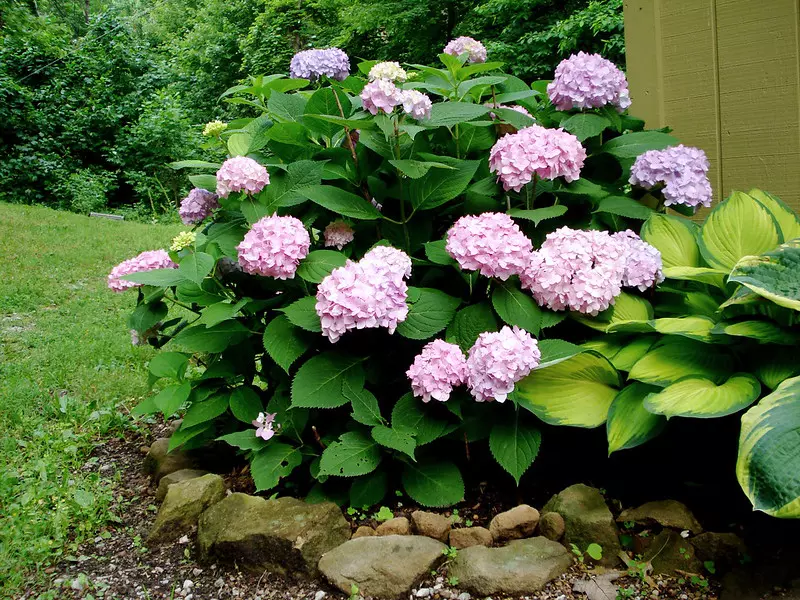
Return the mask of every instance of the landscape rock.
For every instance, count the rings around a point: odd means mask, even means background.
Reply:
[[[540,536],[523,540],[513,541],[504,547],[494,548],[475,546],[461,550],[450,565],[448,571],[449,576],[458,578],[460,588],[482,597],[494,594],[505,594],[512,595],[525,594],[542,589],[546,584],[567,571],[572,564],[572,559],[569,553],[562,545]]]
[[[169,486],[184,481],[204,476],[209,473],[206,471],[195,469],[182,469],[163,476],[160,481],[156,493],[156,500],[161,501],[165,498]]]
[[[613,566],[619,562],[618,555],[621,549],[619,542],[619,533],[614,519],[599,490],[582,484],[575,484],[552,497],[543,509],[543,512],[558,512],[562,517],[565,524],[564,545],[576,544],[581,551],[585,551],[589,544],[596,543],[602,547],[603,557],[599,562],[606,566]]]
[[[376,529],[376,533],[378,536],[401,535],[410,535],[410,525],[409,520],[405,517],[397,517],[388,520],[379,525]]]
[[[412,522],[417,533],[443,542],[447,542],[451,527],[451,520],[442,515],[425,511],[414,511],[411,515]]]
[[[491,546],[493,542],[493,537],[489,530],[483,527],[470,527],[466,528],[451,529],[449,536],[449,545],[455,548],[460,549],[476,546]]]
[[[692,544],[700,561],[713,561],[717,570],[725,570],[740,564],[742,558],[747,555],[746,545],[740,537],[732,533],[723,533],[705,532],[691,539]]]
[[[201,559],[233,562],[258,571],[266,570],[288,576],[316,576],[319,559],[324,553],[350,539],[350,527],[338,506],[329,502],[310,504],[288,497],[271,500],[235,492],[205,512],[199,520],[197,540]]]
[[[588,600],[612,600],[618,598],[619,586],[614,583],[621,575],[618,571],[611,571],[596,576],[582,579],[574,582],[573,587],[573,591],[585,594]]]
[[[558,541],[564,536],[565,530],[565,523],[563,518],[559,513],[553,512],[549,512],[542,515],[539,522],[539,529],[542,536],[554,541]]]
[[[696,557],[695,550],[690,541],[681,537],[679,533],[667,529],[655,536],[647,550],[643,555],[643,560],[652,564],[654,574],[676,575],[678,570],[693,573],[702,573],[703,566],[701,561]]]
[[[646,503],[634,509],[629,509],[622,512],[617,519],[617,522],[633,522],[640,525],[657,525],[682,531],[687,530],[694,534],[702,533],[703,528],[688,508],[683,504],[674,500],[665,500]]]
[[[352,540],[360,537],[369,537],[377,535],[376,531],[371,527],[362,525],[358,527],[356,531],[352,534]]]
[[[161,506],[148,538],[148,543],[159,543],[176,538],[190,530],[196,525],[202,513],[211,506],[221,501],[225,496],[225,487],[223,479],[219,475],[208,474],[187,480],[169,486],[164,501]]]
[[[444,560],[443,551],[447,548],[443,543],[425,536],[394,536],[363,537],[351,540],[324,554],[319,562],[319,569],[331,584],[346,594],[350,595],[353,584],[357,585],[360,595],[386,599],[392,599],[403,595],[407,597],[412,587],[426,576]]]
[[[169,438],[159,438],[152,443],[148,452],[144,459],[143,468],[144,472],[152,476],[153,479],[157,484],[163,476],[185,469],[192,469],[198,466],[194,457],[189,454],[176,449],[168,453]]]
[[[539,520],[539,512],[534,508],[526,504],[522,504],[510,510],[498,514],[490,521],[489,530],[495,542],[525,538],[531,536],[535,530]]]

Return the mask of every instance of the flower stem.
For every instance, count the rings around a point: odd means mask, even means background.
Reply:
[[[398,168],[397,170],[400,186],[400,210],[406,250],[410,254],[410,236],[408,230],[404,196],[403,189],[403,176],[400,170]],[[398,120],[396,116],[393,118],[394,134],[395,141],[394,150],[397,161],[401,159],[400,141],[399,140],[400,134],[398,126]]]

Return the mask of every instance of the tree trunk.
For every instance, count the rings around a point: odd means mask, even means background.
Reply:
[[[85,22],[88,27],[90,20],[90,0],[84,0],[84,4],[83,9]]]

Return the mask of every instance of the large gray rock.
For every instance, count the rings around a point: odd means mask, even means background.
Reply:
[[[683,504],[674,500],[665,500],[663,501],[655,501],[646,503],[634,509],[629,509],[622,512],[617,519],[618,523],[631,522],[642,525],[657,525],[678,530],[688,530],[694,534],[702,533],[703,528],[688,508]]]
[[[489,530],[492,535],[495,542],[531,537],[539,521],[540,516],[538,511],[534,508],[526,504],[522,504],[510,510],[498,514],[490,521]]]
[[[235,492],[208,510],[201,516],[198,527],[198,544],[201,559],[233,562],[258,571],[266,570],[290,576],[316,576],[317,564],[322,554],[350,539],[350,527],[337,506],[330,502],[311,504],[289,497],[271,500]]]
[[[504,547],[490,548],[475,546],[461,550],[449,567],[448,575],[458,578],[460,588],[481,597],[496,594],[519,595],[542,589],[548,582],[558,577],[569,569],[572,563],[572,559],[568,551],[560,544],[542,537],[536,537],[523,540],[513,541]]]
[[[209,472],[196,469],[182,469],[163,476],[160,481],[156,493],[156,500],[161,501],[165,498],[169,487],[174,484],[206,475]]]
[[[446,547],[443,543],[425,536],[404,536],[387,536],[363,537],[349,541],[323,555],[319,562],[319,569],[331,584],[346,594],[351,594],[352,586],[356,585],[360,594],[388,600],[408,594],[412,587],[443,561]]]
[[[225,487],[223,479],[219,475],[208,474],[174,484],[169,487],[148,538],[148,543],[160,543],[179,537],[196,525],[203,511],[222,500],[225,496]]]
[[[621,549],[619,542],[619,533],[614,519],[599,490],[582,484],[575,484],[552,497],[542,510],[543,513],[552,512],[558,513],[563,517],[565,526],[564,543],[568,546],[574,543],[584,552],[589,544],[594,543],[601,545],[604,557],[599,562],[607,566],[613,566],[619,562],[618,555]]]
[[[653,538],[651,544],[643,555],[643,560],[652,564],[654,574],[676,575],[678,571],[694,573],[703,573],[703,564],[697,557],[694,548],[689,540],[682,538],[680,533],[666,529]]]
[[[168,453],[169,438],[160,438],[153,442],[144,460],[143,467],[144,472],[150,475],[157,484],[162,477],[180,470],[197,468],[198,464],[195,456],[177,449]]]

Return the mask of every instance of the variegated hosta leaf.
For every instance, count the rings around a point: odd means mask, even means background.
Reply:
[[[606,425],[609,455],[615,451],[632,448],[641,445],[658,435],[666,425],[666,419],[662,416],[651,413],[644,408],[644,400],[648,395],[659,392],[660,388],[641,383],[635,382],[618,393],[610,407]]]
[[[715,326],[711,333],[737,337],[743,337],[757,340],[761,343],[787,345],[796,345],[800,340],[800,336],[782,328],[778,325],[770,321],[754,320],[748,320],[734,323],[726,322],[720,323]]]
[[[596,330],[606,332],[611,325],[633,321],[645,321],[653,318],[654,313],[652,305],[646,299],[623,292],[615,299],[615,303],[610,308],[594,317],[575,312],[569,313],[573,319]]]
[[[694,376],[686,377],[668,386],[656,394],[652,394],[645,399],[644,406],[650,412],[670,417],[716,418],[735,413],[753,403],[760,396],[761,386],[757,379],[748,373],[737,373],[720,385],[708,379]]]
[[[743,258],[736,264],[731,273],[730,280],[742,284],[752,291],[782,307],[800,311],[800,238],[786,243],[760,256],[747,256]]]
[[[710,346],[701,342],[675,336],[668,336],[653,346],[630,370],[629,378],[654,385],[665,387],[687,376],[703,377],[721,383],[731,374],[731,357],[719,346]]]
[[[653,213],[644,224],[641,230],[642,239],[660,251],[664,268],[679,267],[699,267],[703,264],[696,238],[698,230],[698,226],[687,219],[657,213]]]
[[[748,194],[764,205],[773,216],[777,223],[785,241],[788,241],[800,237],[800,220],[793,210],[776,197],[766,192],[756,189],[751,189]]]

